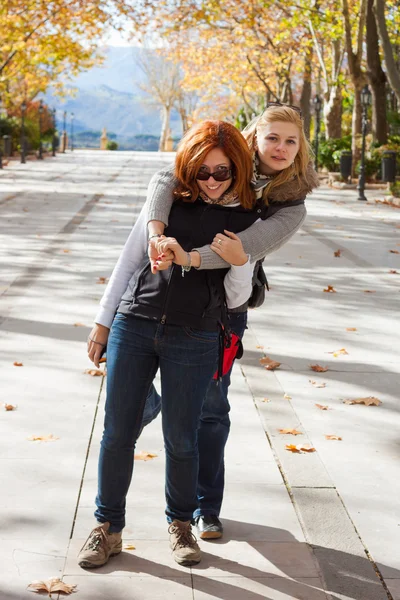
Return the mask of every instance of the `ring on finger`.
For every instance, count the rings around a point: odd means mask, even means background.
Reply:
[[[222,243],[222,239],[218,238],[218,242],[217,242],[220,246]]]

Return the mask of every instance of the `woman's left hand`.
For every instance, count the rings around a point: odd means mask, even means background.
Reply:
[[[224,234],[219,233],[215,236],[210,248],[227,262],[232,265],[239,266],[246,264],[248,261],[248,257],[244,251],[242,243],[239,237],[235,234],[227,230],[224,230]]]
[[[160,254],[161,258],[163,258],[163,255],[167,253],[168,251],[173,252],[174,256],[173,261],[175,264],[183,266],[188,264],[188,254],[177,241],[176,239],[171,237],[167,237],[156,242],[157,248]]]

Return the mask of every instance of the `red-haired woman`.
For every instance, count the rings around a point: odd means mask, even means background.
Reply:
[[[181,141],[176,156],[177,186],[165,236],[178,242],[174,247],[175,261],[179,255],[181,264],[153,275],[146,249],[133,251],[126,245],[110,280],[115,302],[119,289],[125,292],[114,304],[118,309],[109,333],[104,334],[104,326],[98,325],[92,330],[88,346],[89,357],[97,363],[103,345],[107,342],[107,393],[105,421],[99,461],[99,477],[95,516],[99,524],[90,534],[78,557],[79,563],[84,569],[104,565],[110,556],[119,553],[122,547],[121,533],[125,523],[125,501],[132,475],[135,443],[141,427],[144,406],[149,388],[159,367],[161,375],[163,430],[166,453],[166,512],[174,560],[186,566],[200,562],[200,550],[191,531],[191,518],[197,507],[198,454],[197,431],[204,398],[223,351],[224,336],[221,325],[227,328],[224,282],[228,269],[197,270],[192,249],[211,243],[218,232],[229,231],[233,237],[260,219],[268,218],[268,207],[257,202],[250,184],[252,173],[252,157],[244,138],[234,126],[218,121],[209,121],[192,128]],[[238,241],[238,266],[249,262]],[[128,254],[132,259],[123,262]],[[109,298],[108,310],[113,305]]]

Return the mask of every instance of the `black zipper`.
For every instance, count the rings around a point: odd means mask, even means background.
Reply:
[[[167,286],[167,290],[166,290],[163,304],[161,312],[161,316],[160,323],[164,325],[166,322],[167,316],[166,311],[167,313],[167,303],[171,281],[176,265],[174,264],[172,265],[169,277]]]

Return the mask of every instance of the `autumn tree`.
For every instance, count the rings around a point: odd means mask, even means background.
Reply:
[[[387,74],[391,87],[395,93],[398,101],[400,104],[400,73],[395,61],[394,50],[394,44],[400,42],[398,25],[399,15],[399,8],[396,2],[391,3],[384,0],[374,0],[373,9],[375,15],[377,27],[382,46]],[[392,35],[392,40],[390,33],[386,17],[385,10],[388,6],[390,10],[391,16],[391,22],[397,25],[397,36]]]

